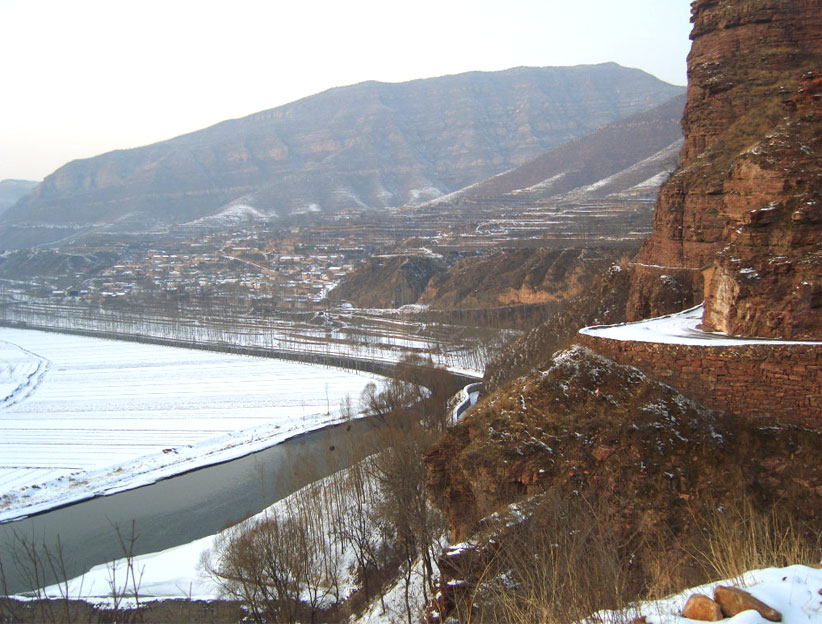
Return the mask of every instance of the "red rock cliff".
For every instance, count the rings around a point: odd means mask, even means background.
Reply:
[[[628,315],[635,319],[671,312],[706,298],[705,327],[737,334],[798,338],[822,337],[822,175],[822,87],[822,44],[822,0],[698,0],[692,4],[693,44],[688,60],[688,99],[683,120],[685,139],[679,168],[660,191],[652,233],[634,263]]]

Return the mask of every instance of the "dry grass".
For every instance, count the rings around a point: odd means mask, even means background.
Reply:
[[[730,579],[740,579],[746,571],[770,567],[782,567],[794,564],[805,564],[818,563],[822,554],[822,536],[797,524],[792,517],[776,507],[764,510],[758,508],[746,497],[735,505],[717,510],[709,516],[704,545],[695,549],[695,557],[711,580]]]
[[[519,623],[524,622],[542,623],[575,622],[603,609],[614,609],[627,603],[631,596],[626,568],[625,544],[596,508],[580,497],[565,500],[550,494],[536,506],[529,518],[511,530],[512,518],[500,516],[494,532],[495,554],[487,565],[470,601],[461,605],[460,621],[471,622]],[[612,621],[611,616],[601,615],[593,621]],[[623,615],[613,615],[621,621]]]
[[[515,507],[524,512],[521,516],[500,514],[495,525],[486,518],[484,525],[492,530],[480,540],[484,552],[493,552],[479,572],[464,571],[473,589],[457,602],[454,616],[457,621],[472,624],[492,622],[503,624],[523,622],[565,624],[576,622],[618,624],[634,619],[639,614],[629,606],[637,601],[658,599],[710,581],[733,579],[743,585],[745,572],[756,569],[820,562],[822,555],[822,536],[798,523],[776,507],[760,508],[749,498],[741,498],[738,504],[720,507],[704,505],[692,512],[694,532],[677,534],[668,528],[660,528],[653,540],[637,543],[633,536],[620,534],[615,521],[606,509],[579,496],[567,498],[551,493],[537,497],[544,500],[529,507],[525,502]]]

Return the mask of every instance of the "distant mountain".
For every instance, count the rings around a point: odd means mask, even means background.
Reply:
[[[659,186],[676,166],[682,145],[682,133],[680,122],[685,103],[685,94],[679,94],[659,106],[618,120],[582,137],[546,152],[519,166],[478,183],[432,201],[428,204],[444,206],[471,203],[503,202],[507,205],[516,202],[532,204],[539,201],[554,199],[585,201],[615,195],[627,198],[643,194],[655,194]]]
[[[476,72],[396,84],[370,82],[334,89],[276,108],[145,147],[118,151],[67,164],[48,177],[34,192],[8,211],[5,229],[0,231],[0,248],[56,240],[87,228],[103,226],[144,227],[152,224],[187,222],[224,212],[265,218],[309,211],[386,207],[418,203],[446,194],[521,164],[557,146],[624,116],[653,107],[684,90],[643,72],[611,64],[558,68],[520,68],[490,73]]]
[[[0,180],[0,214],[13,205],[21,198],[33,190],[39,183],[35,181],[12,179]]]

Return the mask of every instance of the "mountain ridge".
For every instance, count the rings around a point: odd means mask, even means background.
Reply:
[[[4,179],[0,181],[0,215],[4,212],[37,186],[40,182],[20,179]]]
[[[248,205],[265,214],[285,215],[307,211],[389,207],[433,198],[502,171],[561,143],[625,115],[648,108],[683,90],[640,71],[607,64],[566,68],[517,68],[500,72],[474,72],[401,83],[364,82],[348,87],[337,87],[279,107],[215,124],[205,129],[146,146],[115,151],[66,164],[45,179],[37,189],[9,210],[5,233],[0,232],[0,247],[8,248],[14,240],[7,227],[72,226],[185,222],[208,216],[237,203]]]

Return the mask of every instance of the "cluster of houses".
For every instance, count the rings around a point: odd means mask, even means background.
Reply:
[[[150,248],[130,250],[118,263],[92,275],[79,273],[75,276],[78,284],[64,290],[52,290],[52,297],[75,297],[89,301],[118,299],[138,301],[156,298],[216,298],[265,302],[273,308],[286,309],[313,309],[321,302],[327,292],[368,255],[370,247],[354,241],[326,240],[315,232],[299,230],[288,236],[268,236],[259,232],[239,230],[228,233],[216,233],[191,240],[174,240],[165,245],[155,241]]]

